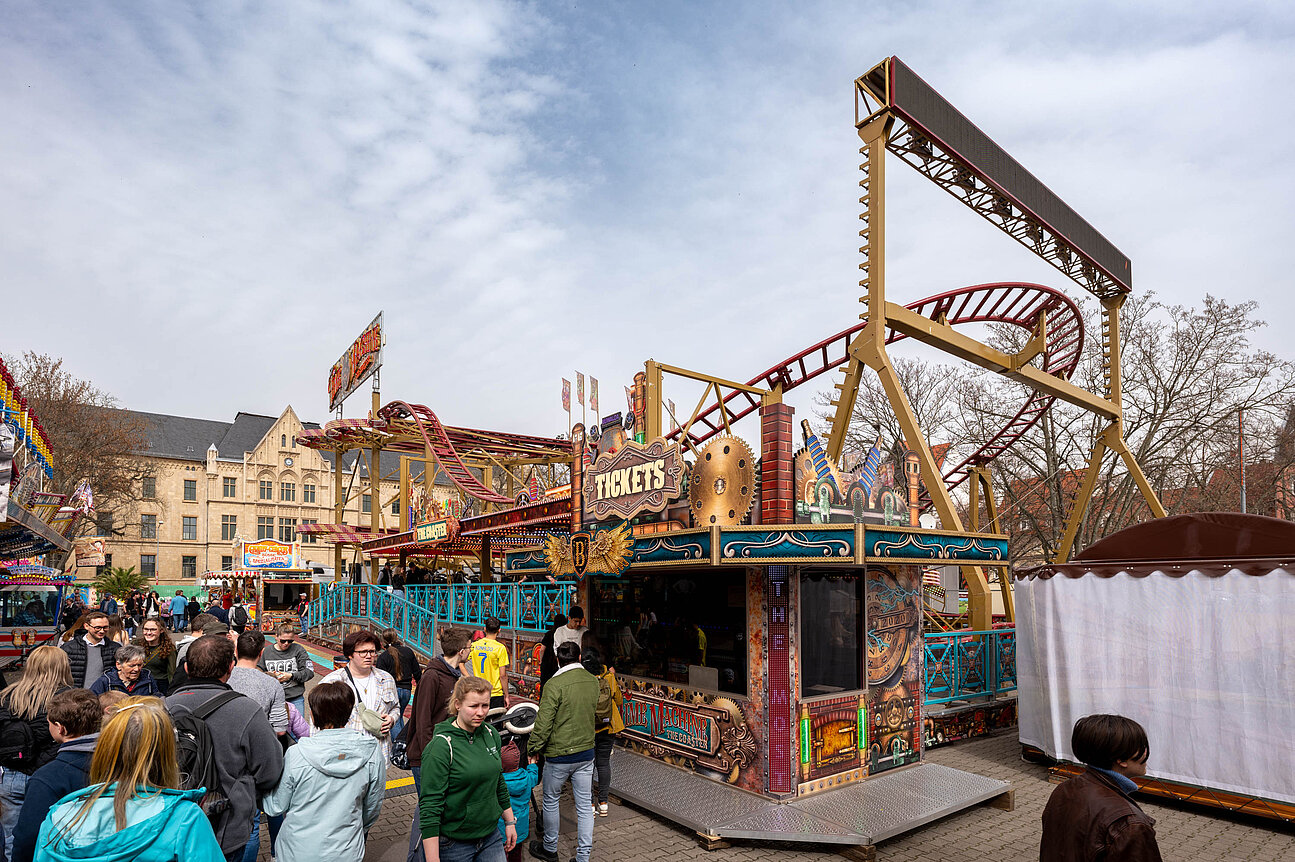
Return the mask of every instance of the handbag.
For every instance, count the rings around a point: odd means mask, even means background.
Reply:
[[[358,717],[364,730],[371,735],[382,740],[386,735],[383,729],[383,719],[381,715],[368,707],[364,703],[349,667],[347,667],[346,672],[352,686],[356,693]]]

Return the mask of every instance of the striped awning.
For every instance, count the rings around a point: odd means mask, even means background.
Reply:
[[[318,535],[326,541],[338,544],[362,544],[371,540],[394,535],[395,530],[386,530],[375,532],[368,528],[344,525],[317,523],[298,524],[297,532]]]

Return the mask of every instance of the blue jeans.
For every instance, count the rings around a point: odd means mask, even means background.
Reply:
[[[439,837],[439,853],[441,862],[505,862],[506,858],[503,836],[496,829],[489,836],[473,841],[461,841],[444,837]]]
[[[254,816],[251,834],[242,858],[242,862],[257,862],[260,848],[260,819],[263,813],[258,810]],[[276,838],[286,815],[279,815],[275,816],[266,816],[270,839],[270,855],[274,856]]]
[[[303,691],[303,694],[294,698],[287,699],[287,703],[293,704],[304,719],[306,716],[305,696]]]
[[[13,833],[26,793],[28,778],[26,774],[15,770],[0,768],[0,827],[3,831],[4,859],[12,859]]]
[[[397,690],[399,701],[399,711],[397,719],[392,729],[391,734],[392,739],[399,737],[404,727],[404,714],[412,693],[410,689],[397,686]]]
[[[576,862],[589,862],[592,849],[594,818],[591,793],[594,770],[594,760],[572,763],[557,763],[546,759],[543,769],[543,814],[544,828],[543,843],[545,851],[556,852],[560,828],[559,799],[562,788],[567,780],[571,781],[577,820],[577,841]]]

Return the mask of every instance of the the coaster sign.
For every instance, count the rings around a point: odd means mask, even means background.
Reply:
[[[586,473],[584,484],[585,511],[598,521],[613,518],[628,520],[643,512],[659,512],[680,496],[683,467],[677,444],[668,444],[662,437],[645,444],[629,442],[615,452],[600,457]]]

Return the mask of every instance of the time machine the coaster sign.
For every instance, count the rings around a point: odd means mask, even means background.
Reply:
[[[676,444],[668,444],[660,437],[646,444],[627,442],[614,453],[600,457],[586,475],[584,483],[585,507],[595,520],[614,518],[627,520],[645,511],[659,512],[679,496],[684,466]]]

